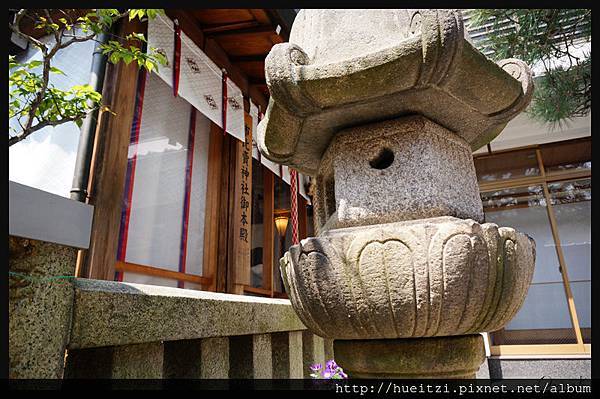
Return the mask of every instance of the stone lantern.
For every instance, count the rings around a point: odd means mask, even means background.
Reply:
[[[303,10],[298,13],[288,43],[276,44],[266,58],[265,71],[271,97],[265,118],[258,126],[258,146],[263,155],[314,177],[315,236],[291,247],[280,263],[285,287],[295,311],[310,330],[321,336],[334,339],[335,360],[353,377],[418,378],[472,378],[486,357],[480,332],[495,331],[506,325],[522,305],[534,272],[535,244],[531,238],[511,228],[485,222],[471,153],[491,141],[530,101],[533,88],[530,69],[520,60],[509,59],[493,63],[471,45],[458,10]]]

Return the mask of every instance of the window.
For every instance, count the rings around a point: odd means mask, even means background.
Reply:
[[[199,279],[203,271],[204,209],[206,192],[210,121],[183,99],[172,95],[172,89],[154,74],[140,73],[134,120],[128,154],[128,164],[125,185],[117,262],[117,278],[122,281],[200,289]]]
[[[536,242],[536,266],[533,280],[522,308],[505,328],[491,334],[492,354],[539,352],[534,345],[545,345],[543,350],[558,353],[588,353],[590,348],[584,345],[591,343],[591,138],[585,138],[484,155],[474,157],[486,221],[514,228],[531,236]]]

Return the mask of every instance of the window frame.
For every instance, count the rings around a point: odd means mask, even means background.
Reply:
[[[475,155],[473,157],[475,161],[500,154],[508,154],[521,152],[525,149],[535,149],[536,158],[540,172],[539,176],[513,178],[489,182],[478,182],[480,193],[505,189],[526,187],[532,185],[540,185],[543,189],[543,196],[546,202],[546,210],[559,263],[563,286],[565,293],[572,326],[577,342],[573,344],[538,344],[520,345],[502,344],[498,345],[490,344],[490,355],[540,355],[591,354],[591,344],[585,344],[583,338],[571,287],[571,281],[568,276],[568,266],[565,261],[556,219],[548,187],[548,183],[570,181],[591,178],[591,170],[562,171],[557,173],[546,173],[546,169],[543,161],[542,150],[547,147],[566,146],[578,142],[588,142],[591,149],[591,137],[583,138],[543,144],[527,146]],[[493,338],[494,332],[490,332]]]

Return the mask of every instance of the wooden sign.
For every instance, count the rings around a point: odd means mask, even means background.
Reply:
[[[243,292],[243,285],[250,285],[251,243],[252,187],[252,117],[247,113],[245,113],[245,142],[236,141],[236,159],[234,207],[232,224],[233,256],[229,265],[233,268],[233,279],[236,286],[234,290]]]

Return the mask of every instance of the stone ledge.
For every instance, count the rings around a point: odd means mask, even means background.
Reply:
[[[276,332],[302,330],[306,329],[292,308],[289,300],[243,296],[148,285],[84,279],[78,279],[75,283],[75,298],[72,333],[69,348],[75,349],[95,347],[125,345],[149,342],[269,333]]]

